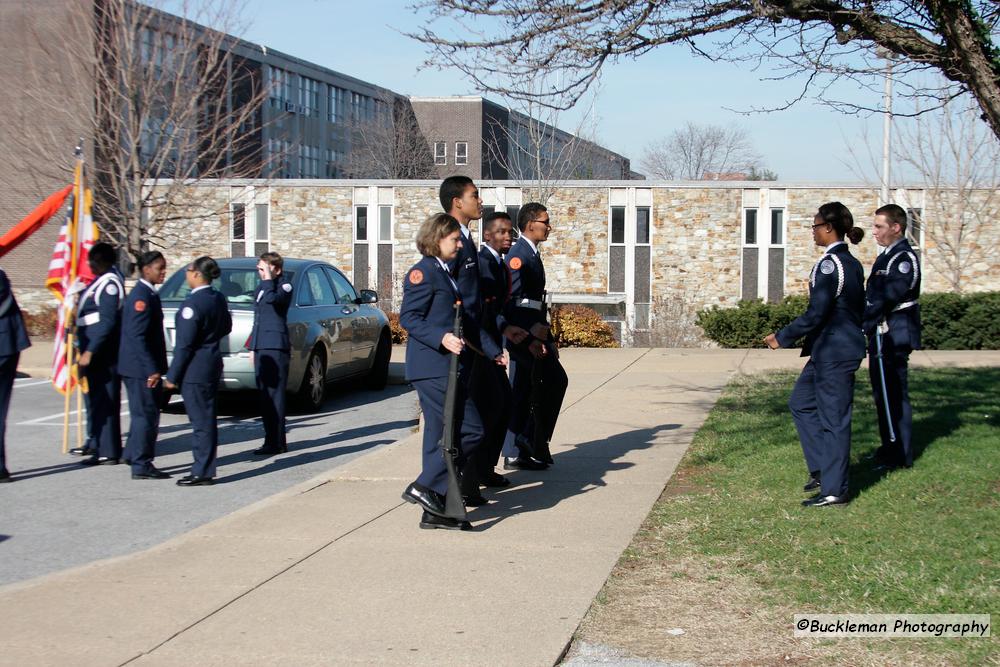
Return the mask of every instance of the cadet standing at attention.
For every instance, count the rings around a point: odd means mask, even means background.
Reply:
[[[458,286],[449,271],[447,262],[457,256],[461,243],[460,223],[448,214],[438,213],[424,222],[417,234],[416,243],[423,258],[406,273],[400,320],[409,337],[406,349],[406,379],[416,389],[425,422],[422,445],[422,472],[402,493],[403,500],[423,507],[420,528],[462,530],[470,528],[470,524],[446,516],[447,469],[440,443],[444,430],[444,405],[447,388],[451,355],[460,355],[459,381],[456,402],[454,432],[460,439],[460,449],[467,466],[483,436],[482,424],[473,402],[466,399],[468,376],[472,369],[472,351],[466,347],[464,340],[454,336],[455,304],[462,300]],[[463,312],[463,325],[473,325],[470,315]]]
[[[123,279],[114,267],[117,259],[116,250],[108,243],[98,242],[89,250],[88,263],[95,277],[80,298],[77,316],[77,343],[80,353],[78,364],[81,376],[87,383],[86,403],[88,414],[88,441],[97,451],[89,451],[85,448],[75,448],[70,452],[79,455],[92,454],[80,463],[84,465],[117,465],[122,454],[120,423],[121,385],[117,367],[121,329],[122,305],[125,299]]]
[[[31,345],[20,309],[13,294],[9,280],[4,271],[0,268],[0,483],[10,482],[12,478],[6,466],[5,449],[5,433],[7,416],[20,353]]]
[[[890,204],[877,209],[872,232],[876,242],[885,249],[874,262],[867,284],[867,304],[864,315],[864,330],[868,340],[869,372],[878,416],[881,444],[874,454],[874,459],[886,468],[911,467],[913,463],[913,452],[911,443],[912,413],[908,389],[908,361],[911,351],[920,348],[921,330],[919,300],[921,277],[919,258],[906,239],[906,211],[898,205]]]
[[[287,324],[287,316],[292,298],[292,285],[283,277],[283,258],[276,252],[266,252],[260,256],[257,268],[261,280],[255,294],[254,320],[249,345],[261,402],[261,411],[265,434],[264,444],[253,452],[256,456],[270,456],[286,452],[286,387],[288,379],[291,348]]]
[[[568,378],[558,359],[558,351],[551,335],[545,313],[546,280],[543,262],[538,251],[538,245],[547,240],[551,230],[550,217],[545,206],[539,203],[528,203],[521,207],[518,216],[519,238],[505,258],[511,274],[511,292],[508,321],[529,332],[528,342],[517,344],[511,338],[506,345],[510,355],[510,380],[513,396],[512,414],[503,450],[505,469],[540,470],[553,463],[548,444],[552,436],[568,384]],[[532,412],[532,382],[541,382],[544,389],[535,391],[537,413]]]
[[[162,306],[155,286],[163,283],[166,273],[166,260],[158,250],[141,254],[137,263],[140,278],[127,297],[123,311],[119,364],[119,369],[128,399],[131,422],[125,449],[125,459],[130,462],[132,479],[167,479],[170,475],[156,468],[153,463],[158,432],[160,409],[163,393],[161,379],[167,368],[166,348],[164,335]]]
[[[848,467],[850,456],[852,412],[856,371],[865,352],[865,342],[861,327],[864,304],[863,268],[858,260],[852,256],[844,238],[856,244],[864,237],[864,230],[853,225],[853,215],[840,201],[821,205],[814,219],[812,231],[815,244],[826,249],[812,270],[809,280],[809,303],[806,312],[779,331],[768,335],[764,340],[770,348],[789,347],[798,339],[805,337],[801,356],[810,356],[792,392],[789,405],[800,439],[810,477],[804,488],[806,492],[819,489],[819,493],[801,503],[808,507],[846,504],[848,500]]]
[[[220,277],[221,271],[215,260],[203,255],[187,266],[186,279],[191,290],[175,317],[176,338],[173,359],[164,381],[165,388],[173,390],[179,387],[193,430],[192,437],[193,463],[190,474],[175,482],[180,486],[200,486],[211,485],[216,472],[216,458],[218,442],[216,397],[223,370],[223,364],[220,343],[232,330],[232,322],[225,296],[211,287],[211,282]]]

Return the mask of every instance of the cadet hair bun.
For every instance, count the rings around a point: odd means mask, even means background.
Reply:
[[[859,227],[854,226],[848,231],[846,235],[852,244],[858,244],[864,237],[865,233],[863,229]]]

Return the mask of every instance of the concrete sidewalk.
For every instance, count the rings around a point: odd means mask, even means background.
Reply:
[[[476,529],[470,533],[418,530],[419,510],[400,501],[399,492],[418,473],[420,436],[411,437],[147,551],[0,588],[0,665],[279,665],[373,664],[426,665],[551,665],[558,660],[607,575],[651,507],[730,376],[736,371],[802,367],[793,350],[626,350],[567,350],[563,357],[571,382],[553,448],[556,464],[544,473],[511,473],[512,487],[488,495],[494,502],[469,512]],[[1000,353],[918,353],[913,365],[1000,365]]]

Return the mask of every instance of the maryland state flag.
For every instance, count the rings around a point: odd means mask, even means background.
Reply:
[[[73,389],[77,381],[76,367],[70,365],[71,341],[67,334],[67,327],[73,328],[78,296],[94,278],[87,261],[89,250],[98,239],[98,231],[91,214],[92,202],[92,191],[87,185],[83,159],[77,159],[71,202],[66,220],[62,227],[50,262],[46,284],[60,302],[53,355],[52,376],[53,384],[58,391],[65,393]]]
[[[0,257],[5,255],[34,233],[37,229],[44,225],[49,219],[59,211],[73,187],[70,185],[50,196],[27,216],[0,238]]]

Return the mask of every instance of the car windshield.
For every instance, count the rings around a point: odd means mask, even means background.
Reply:
[[[222,267],[220,278],[212,281],[212,287],[222,293],[230,304],[237,305],[253,305],[254,293],[259,282],[259,278],[256,267],[236,268],[230,268]],[[181,301],[191,292],[185,278],[185,270],[181,269],[171,276],[158,291],[162,302]],[[293,280],[294,272],[285,271],[284,274],[289,282]]]

